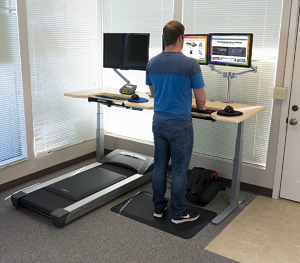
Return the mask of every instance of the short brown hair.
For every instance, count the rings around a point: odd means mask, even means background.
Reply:
[[[180,22],[173,20],[172,20],[165,25],[163,29],[163,37],[165,44],[165,46],[174,45],[181,34],[183,37],[185,28]]]

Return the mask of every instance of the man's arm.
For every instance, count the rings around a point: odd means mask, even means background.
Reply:
[[[150,86],[149,84],[149,89],[152,97],[154,97],[154,91],[153,86]]]
[[[205,106],[206,100],[206,94],[204,88],[201,88],[197,89],[193,89],[195,97],[197,108],[199,110],[206,110],[207,108],[207,106]]]

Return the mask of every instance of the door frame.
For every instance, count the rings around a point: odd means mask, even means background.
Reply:
[[[278,137],[275,166],[272,198],[279,199],[280,195],[281,181],[282,177],[286,138],[287,132],[287,125],[286,120],[288,117],[293,76],[295,54],[296,50],[297,39],[299,20],[299,14],[300,0],[291,0],[291,4],[290,9],[290,19],[282,19],[282,28],[284,28],[285,24],[289,24],[287,32],[282,32],[280,37],[282,40],[282,35],[287,34],[287,44],[285,64],[285,69],[282,73],[284,77],[282,85],[280,83],[276,83],[276,86],[283,87],[287,87],[286,99],[281,101],[279,100],[274,100],[274,104],[281,104],[280,112],[275,116],[280,116],[279,122]],[[285,1],[284,1],[287,5],[289,1]]]

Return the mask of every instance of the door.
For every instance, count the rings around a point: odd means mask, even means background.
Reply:
[[[292,85],[292,89],[290,99],[288,122],[287,126],[286,141],[284,157],[280,197],[298,202],[300,202],[300,30],[298,30],[297,43],[295,55],[295,61],[294,68]]]

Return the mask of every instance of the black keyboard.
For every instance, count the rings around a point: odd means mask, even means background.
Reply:
[[[216,112],[216,110],[209,110],[211,109],[203,110],[199,110],[195,108],[192,107],[191,112],[200,113],[206,114],[210,114],[214,112]]]
[[[126,98],[116,96],[106,95],[96,95],[96,97],[97,97],[105,99],[122,100],[126,100]]]

